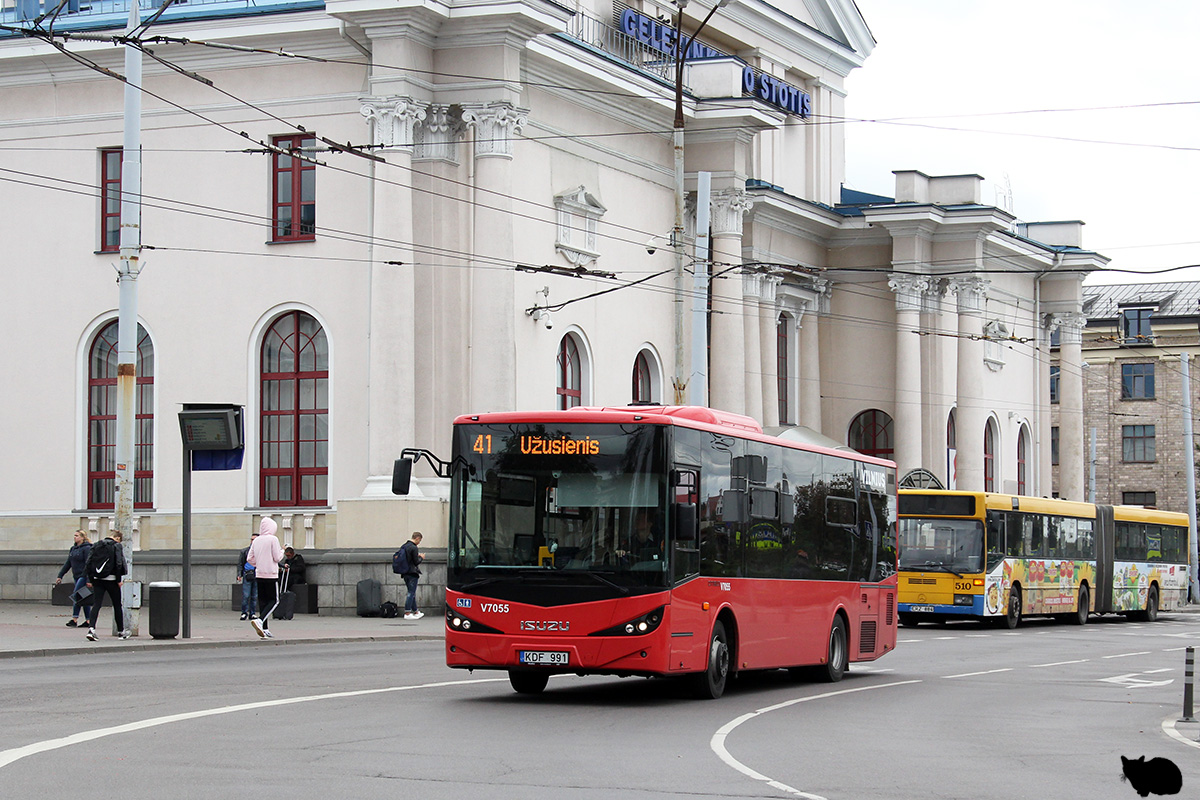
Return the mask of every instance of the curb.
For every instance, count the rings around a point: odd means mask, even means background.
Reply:
[[[0,661],[30,658],[58,656],[72,656],[86,654],[104,654],[171,650],[210,649],[233,647],[294,646],[314,644],[361,643],[412,641],[441,641],[445,637],[426,634],[402,634],[398,635],[372,636],[321,637],[285,639],[201,640],[153,643],[96,644],[88,647],[46,648],[23,650],[0,651]]]

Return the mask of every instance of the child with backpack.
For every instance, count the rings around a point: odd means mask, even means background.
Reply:
[[[122,535],[120,531],[113,531],[110,536],[94,544],[88,557],[86,568],[87,587],[93,591],[94,597],[88,617],[88,631],[85,637],[90,641],[98,641],[95,626],[105,594],[109,596],[114,612],[116,625],[121,639],[128,639],[132,633],[124,628],[124,618],[121,594],[122,579],[129,571],[124,555],[122,544]]]

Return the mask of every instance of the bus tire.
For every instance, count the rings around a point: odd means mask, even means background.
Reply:
[[[718,699],[723,695],[728,679],[731,659],[727,636],[723,622],[719,620],[714,623],[708,654],[707,667],[704,671],[691,676],[693,693],[700,699]]]
[[[1147,603],[1146,608],[1139,613],[1138,618],[1143,621],[1152,622],[1157,620],[1159,608],[1159,603],[1158,590],[1157,586],[1152,584],[1148,590]]]
[[[920,624],[920,620],[916,615],[908,613],[899,613],[898,616],[900,625],[904,627],[916,627]]]
[[[511,686],[518,694],[539,695],[546,687],[550,676],[548,672],[522,670],[510,670],[508,673]]]
[[[1023,609],[1022,602],[1022,596],[1019,584],[1015,584],[1011,587],[1008,610],[1005,616],[1001,618],[1003,626],[1011,630],[1017,628],[1021,622]]]
[[[1081,585],[1078,598],[1078,607],[1075,613],[1068,616],[1069,622],[1076,625],[1084,625],[1088,622],[1089,608],[1089,593],[1086,585]]]
[[[830,632],[826,662],[820,667],[819,675],[820,679],[826,682],[837,682],[841,680],[849,666],[849,652],[847,632],[845,623],[841,615],[835,615]]]

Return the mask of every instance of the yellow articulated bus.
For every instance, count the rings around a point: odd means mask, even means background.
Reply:
[[[993,493],[934,490],[900,490],[899,495],[899,579],[898,614],[901,625],[966,618],[991,619],[1014,629],[1026,615],[1056,615],[1076,624],[1086,624],[1089,613],[1121,613],[1153,622],[1160,610],[1174,610],[1186,605],[1188,592],[1188,515],[1129,506],[1113,506]]]

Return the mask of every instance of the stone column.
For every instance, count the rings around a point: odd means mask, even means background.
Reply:
[[[902,476],[912,469],[924,466],[925,462],[923,457],[921,341],[920,322],[923,295],[930,288],[930,278],[922,275],[894,274],[889,277],[889,287],[895,293],[896,313],[896,365],[894,433],[894,456],[898,466],[898,473]]]
[[[390,497],[392,464],[403,448],[415,445],[415,365],[413,344],[416,336],[412,246],[413,239],[412,190],[407,176],[411,173],[413,130],[426,112],[408,97],[370,97],[361,99],[360,113],[373,124],[374,142],[387,148],[379,154],[398,168],[393,173],[404,177],[396,181],[373,181],[374,209],[370,234],[373,242],[370,275],[370,299],[368,311],[368,479],[362,496]],[[401,262],[405,266],[396,266],[385,262]]]
[[[987,420],[985,401],[981,394],[984,376],[984,349],[982,337],[982,315],[989,281],[976,277],[956,277],[949,280],[949,288],[957,295],[958,327],[957,354],[957,417],[956,422],[957,456],[957,488],[966,491],[982,491],[984,487],[984,431]]]
[[[759,301],[765,276],[757,272],[747,272],[742,274],[742,294],[741,317],[745,347],[742,381],[745,393],[745,413],[762,423],[764,419],[763,412],[762,362],[763,343],[760,338],[759,309]]]
[[[822,430],[821,381],[819,324],[817,303],[803,303],[809,307],[798,317],[799,343],[799,390],[798,423],[819,432]]]
[[[515,296],[514,237],[511,199],[513,138],[526,121],[526,112],[502,101],[464,107],[463,121],[473,128],[475,168],[474,221],[475,252],[482,259],[471,266],[470,344],[471,412],[505,411],[514,409],[516,403],[515,316],[518,312]]]
[[[1083,382],[1082,331],[1088,319],[1085,314],[1073,312],[1055,315],[1060,330],[1059,371],[1059,496],[1065,500],[1086,501],[1085,466],[1086,462],[1083,415]]]
[[[782,282],[782,278],[771,275],[763,276],[758,312],[761,355],[761,378],[762,384],[763,426],[774,427],[779,425],[778,344],[778,336],[777,331],[778,317],[776,302],[777,288]]]
[[[736,266],[742,264],[742,243],[743,217],[753,204],[743,190],[732,189],[714,192],[711,198],[714,260],[713,274],[725,273],[712,281],[711,351],[709,398],[711,407],[736,413],[747,413],[744,364],[746,357],[742,278]]]

